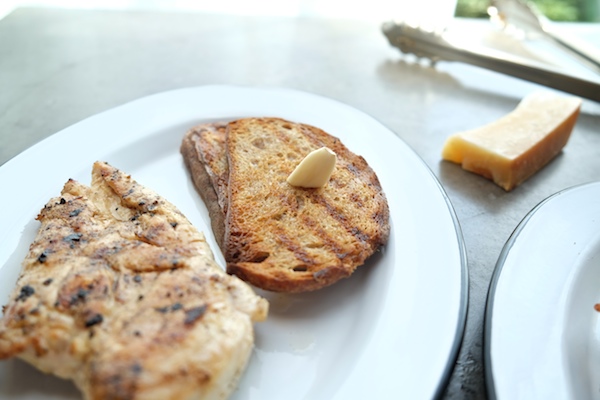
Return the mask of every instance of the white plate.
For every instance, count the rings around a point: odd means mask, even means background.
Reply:
[[[600,181],[567,189],[545,199],[525,217],[508,240],[499,258],[488,296],[485,335],[486,377],[490,398],[505,399],[600,399],[600,313],[594,310],[594,305],[600,302]]]
[[[365,157],[378,175],[390,204],[392,231],[388,246],[353,276],[327,289],[305,295],[269,295],[271,309],[268,321],[256,325],[256,348],[234,399],[355,399],[388,397],[418,399],[431,398],[441,393],[452,370],[463,333],[467,302],[467,279],[465,253],[460,230],[449,200],[424,162],[401,140],[374,119],[348,106],[332,100],[292,90],[247,88],[224,86],[208,86],[172,91],[144,98],[87,119],[50,137],[0,167],[0,182],[3,192],[0,209],[0,300],[5,302],[19,272],[19,265],[37,228],[36,215],[50,197],[57,195],[68,177],[89,184],[92,162],[102,159],[123,170],[176,205],[198,228],[206,233],[213,250],[217,249],[210,230],[207,212],[191,183],[179,153],[179,144],[187,129],[203,121],[230,119],[246,116],[276,116],[317,126],[340,138],[353,151]],[[27,398],[78,397],[71,385],[50,377],[45,377],[19,361],[0,362],[0,397]],[[217,260],[223,265],[221,254],[216,252]]]

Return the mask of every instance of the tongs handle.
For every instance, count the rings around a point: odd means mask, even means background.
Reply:
[[[458,46],[450,43],[444,39],[443,34],[425,31],[404,23],[388,22],[382,26],[383,32],[392,46],[399,48],[404,53],[413,54],[419,57],[424,57],[436,62],[441,60],[462,62],[512,76],[559,90],[585,98],[600,102],[600,83],[569,75],[540,63],[536,63],[527,59],[483,48],[471,49],[465,46]]]

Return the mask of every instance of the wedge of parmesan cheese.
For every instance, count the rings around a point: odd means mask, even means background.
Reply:
[[[558,154],[566,144],[578,117],[581,105],[581,99],[544,92],[536,92],[524,98],[514,111],[487,125],[471,130],[454,134],[447,139],[442,152],[442,159],[462,165],[462,169],[484,176],[509,192],[539,170]]]

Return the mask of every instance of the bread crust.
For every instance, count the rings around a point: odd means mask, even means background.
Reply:
[[[320,289],[349,276],[388,240],[390,230],[387,200],[376,175],[364,159],[348,150],[339,139],[318,128],[277,118],[245,118],[228,123],[225,135],[224,152],[228,169],[227,186],[212,186],[215,196],[228,199],[217,220],[218,227],[212,226],[216,236],[222,235],[221,247],[227,263],[227,271],[262,289],[279,292],[305,292]],[[300,161],[311,151],[326,146],[337,154],[337,165],[326,187],[314,189],[297,188],[287,184],[286,179]],[[196,157],[207,175],[216,174],[208,171],[216,164],[206,161],[201,152]],[[205,188],[199,191],[203,199],[207,198]],[[207,145],[195,146],[205,150]]]
[[[184,137],[180,149],[185,164],[190,174],[193,184],[203,200],[207,208],[211,222],[211,227],[218,245],[224,252],[223,241],[225,230],[225,215],[227,208],[227,190],[228,170],[225,149],[225,137],[226,123],[217,122],[198,125],[190,129]]]

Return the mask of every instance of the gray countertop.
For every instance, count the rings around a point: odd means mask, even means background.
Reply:
[[[417,63],[390,47],[382,34],[378,23],[310,18],[249,17],[167,12],[85,11],[30,8],[18,9],[0,21],[0,165],[35,143],[87,117],[144,96],[178,88],[210,84],[225,84],[292,88],[336,99],[369,114],[391,129],[423,159],[444,187],[454,207],[462,229],[467,252],[469,275],[469,304],[464,340],[444,398],[459,399],[486,398],[483,358],[483,337],[485,302],[495,264],[505,242],[526,213],[546,197],[564,188],[600,179],[600,105],[586,100],[572,137],[562,153],[546,167],[509,194],[489,181],[441,160],[440,153],[445,140],[449,134],[486,124],[510,112],[525,95],[539,87],[530,83],[467,65],[441,62],[434,68]],[[587,25],[581,29],[582,35],[600,31],[600,25]]]

